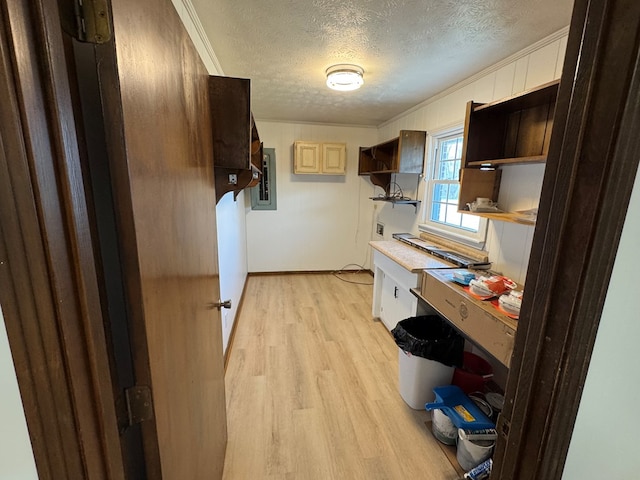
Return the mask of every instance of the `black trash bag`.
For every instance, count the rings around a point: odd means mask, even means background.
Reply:
[[[448,366],[462,367],[463,362],[464,338],[451,326],[444,320],[436,315],[428,315],[408,318],[399,322],[391,332],[399,348],[414,355],[439,362]]]

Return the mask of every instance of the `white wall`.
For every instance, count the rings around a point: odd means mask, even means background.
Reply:
[[[640,385],[637,366],[637,343],[640,336],[640,317],[638,310],[637,246],[640,235],[640,173],[636,179],[602,315],[564,470],[563,480],[614,479],[638,478],[640,469],[640,444],[636,435],[638,412],[640,405]]]
[[[23,480],[37,480],[38,477],[28,432],[23,408],[17,382],[16,374],[9,346],[2,310],[0,309],[0,455],[0,479]]]
[[[560,77],[566,44],[568,29],[564,29],[441,93],[382,125],[379,130],[379,142],[396,137],[401,129],[425,130],[430,134],[450,127],[463,125],[467,101],[488,102],[500,99],[553,80]],[[486,248],[494,269],[502,272],[519,282],[524,283],[533,234],[533,227],[489,220]],[[544,173],[544,164],[508,166],[503,169],[500,195],[498,202],[502,209],[513,211],[537,207]],[[412,208],[383,205],[376,217],[385,224],[385,237],[389,237],[394,232],[405,232],[418,233],[418,224],[424,220],[424,202],[421,210],[416,214]],[[398,176],[403,190],[412,188],[412,181]],[[421,182],[418,198],[423,200],[425,183]]]
[[[220,297],[223,301],[228,299],[232,301],[231,309],[221,309],[223,340],[223,349],[226,351],[232,329],[237,313],[247,275],[246,219],[244,205],[245,192],[241,192],[234,202],[233,193],[227,193],[220,200],[216,208],[217,222],[218,250],[220,285]]]
[[[275,148],[276,164],[277,211],[252,210],[248,206],[247,223],[248,263],[250,272],[335,270],[350,264],[358,264],[368,267],[369,249],[368,242],[372,235],[373,203],[369,198],[373,193],[373,187],[368,178],[357,176],[359,147],[376,144],[377,132],[376,128],[287,123],[256,120],[257,126],[265,148]],[[343,176],[335,175],[293,175],[293,143],[297,140],[324,142],[339,142],[347,144],[347,174]]]
[[[234,202],[232,193],[228,193],[223,196],[216,206],[219,268],[220,280],[220,299],[225,300],[230,299],[232,303],[232,309],[222,309],[221,315],[223,339],[223,349],[226,350],[241,298],[247,275],[247,260],[245,202],[244,198],[245,193],[241,192]],[[181,0],[172,0],[174,5],[210,75],[220,75],[224,74],[212,48],[207,39],[201,24],[190,2]]]

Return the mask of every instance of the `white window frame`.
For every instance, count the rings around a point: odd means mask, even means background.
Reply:
[[[432,201],[435,183],[434,179],[437,162],[437,149],[441,141],[452,136],[461,136],[464,130],[462,125],[457,125],[430,132],[429,137],[428,155],[426,172],[424,180],[426,184],[424,197],[422,221],[419,225],[419,230],[429,233],[481,250],[485,247],[486,240],[487,228],[488,222],[486,218],[476,217],[480,219],[477,233],[462,228],[458,228],[430,220],[430,213],[432,209]]]

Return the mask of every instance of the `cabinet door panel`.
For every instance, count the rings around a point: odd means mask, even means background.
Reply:
[[[346,144],[323,143],[322,146],[322,172],[326,174],[336,174],[344,175],[346,172]]]
[[[294,163],[294,173],[304,173],[317,174],[321,172],[320,163],[320,144],[308,142],[295,142]]]

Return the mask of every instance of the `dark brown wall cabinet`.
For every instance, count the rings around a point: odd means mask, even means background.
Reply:
[[[212,126],[216,197],[217,202],[227,192],[234,191],[234,199],[242,189],[256,185],[261,180],[262,152],[263,147],[251,112],[250,99],[250,80],[246,79],[217,76],[209,76],[209,95],[212,120]]]
[[[382,188],[385,192],[385,197],[374,197],[374,199],[381,199],[387,201],[394,201],[391,196],[391,178],[394,173],[422,174],[424,169],[426,135],[426,131],[401,130],[399,136],[389,141],[370,147],[360,147],[359,156],[359,175],[369,175],[372,183]],[[416,200],[408,200],[394,199],[396,203],[420,203]]]
[[[520,94],[487,104],[467,102],[462,160],[463,167],[460,177],[461,186],[459,200],[459,210],[467,210],[466,203],[471,203],[478,197],[485,197],[497,201],[500,186],[501,172],[500,168],[512,164],[538,163],[546,161],[552,129],[559,79]],[[477,214],[497,218],[493,214]],[[504,216],[503,220],[510,220],[509,216]]]

